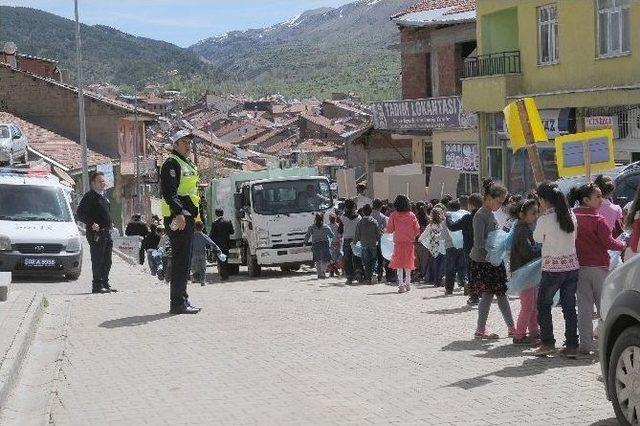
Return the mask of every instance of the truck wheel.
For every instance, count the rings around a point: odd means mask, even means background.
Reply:
[[[257,260],[257,256],[251,254],[248,258],[248,268],[249,276],[253,278],[258,277],[261,275],[261,268]]]
[[[228,264],[227,267],[227,271],[229,275],[237,275],[239,274],[240,266],[241,265],[235,264]]]
[[[634,326],[624,330],[615,343],[610,358],[607,381],[613,407],[618,420],[622,425],[638,424],[638,413],[640,410],[640,390],[634,384],[639,382],[640,378],[640,326]]]

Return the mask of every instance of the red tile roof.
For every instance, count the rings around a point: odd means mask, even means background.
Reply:
[[[294,146],[295,146],[297,137],[293,136],[283,140],[263,149],[264,152],[268,154],[277,155],[281,157],[285,156],[290,154]]]
[[[245,171],[259,171],[264,170],[267,168],[266,167],[251,160],[246,160],[244,164],[242,169]]]
[[[315,161],[314,166],[319,167],[343,167],[345,163],[345,160],[340,158],[329,156],[324,156],[319,158]]]
[[[216,148],[230,153],[234,153],[236,149],[235,146],[227,142],[225,142],[216,137],[216,136],[204,131],[195,129],[191,131],[193,135],[208,142]]]
[[[329,130],[339,135],[343,133],[348,130],[345,125],[336,121],[322,116],[318,116],[303,114],[301,118],[309,121],[319,126]]]
[[[30,148],[40,155],[48,158],[63,166],[68,171],[74,171],[82,168],[82,148],[80,144],[70,139],[64,137],[6,112],[0,112],[0,124],[8,123],[18,125],[27,137],[29,141]],[[110,158],[88,149],[88,165],[91,166],[112,162]]]
[[[333,152],[341,148],[340,146],[330,141],[325,141],[317,139],[306,139],[299,144],[295,149],[304,152],[313,152],[317,153],[326,152]]]

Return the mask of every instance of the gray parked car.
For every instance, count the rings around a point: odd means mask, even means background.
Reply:
[[[11,124],[0,123],[0,164],[5,163],[11,165],[19,163],[28,164],[28,139],[17,125]]]
[[[618,420],[622,425],[640,425],[640,254],[612,272],[607,278],[604,284],[601,302],[601,315],[603,322],[599,338],[600,360],[607,396],[611,401]]]

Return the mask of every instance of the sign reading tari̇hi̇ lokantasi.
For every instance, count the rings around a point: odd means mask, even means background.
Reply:
[[[472,128],[477,126],[477,118],[475,114],[465,114],[462,109],[462,99],[458,96],[440,97],[422,99],[380,102],[372,105],[374,128],[379,130],[400,131],[421,131],[434,129],[457,128]]]
[[[587,175],[589,181],[591,173],[612,169],[615,167],[614,154],[613,133],[613,129],[605,129],[561,136],[555,139],[558,172],[560,177],[565,177],[581,175]]]

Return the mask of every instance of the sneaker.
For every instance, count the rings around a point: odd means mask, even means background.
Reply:
[[[408,290],[406,290],[404,285],[399,285],[398,292],[400,294],[404,293]]]
[[[409,292],[411,289],[411,285],[409,284],[405,284],[404,286],[406,291]]]
[[[552,354],[556,352],[555,346],[551,345],[543,344],[531,353],[535,356],[538,357],[545,357]]]
[[[345,284],[349,286],[352,285],[353,281],[351,279],[347,279],[345,283]]]
[[[370,282],[370,284],[375,285],[377,285],[379,281],[379,279],[375,276],[373,276]]]
[[[566,347],[564,348],[559,351],[560,355],[569,359],[577,359],[578,355],[578,351],[577,348],[571,347]]]
[[[500,339],[498,335],[494,333],[489,333],[485,331],[476,331],[475,335],[474,333],[474,338],[478,340],[495,340]]]

